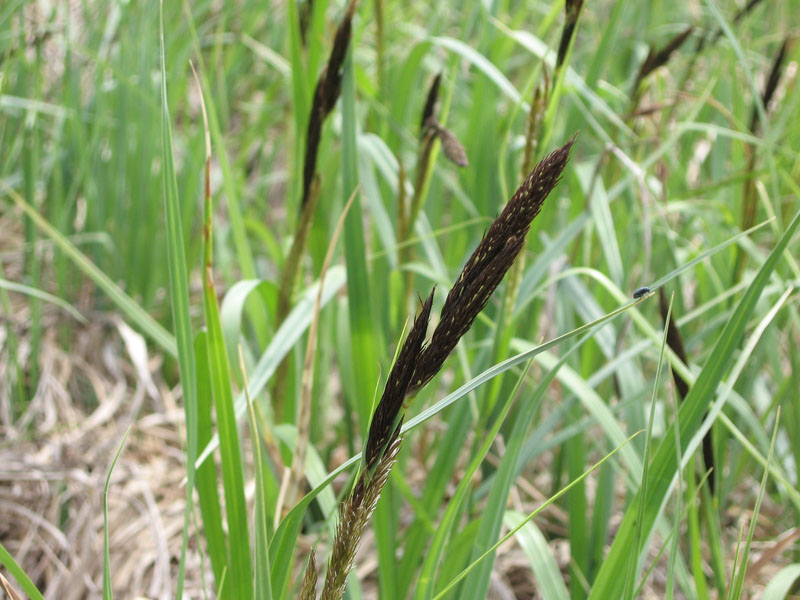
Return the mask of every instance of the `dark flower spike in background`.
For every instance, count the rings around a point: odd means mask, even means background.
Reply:
[[[435,119],[434,111],[438,96],[441,80],[441,73],[438,73],[432,82],[429,89],[424,107],[420,126],[421,132],[425,132],[429,119]]]
[[[634,92],[636,91],[643,80],[650,74],[657,69],[667,64],[670,58],[675,51],[680,48],[687,38],[691,35],[694,30],[694,26],[690,25],[681,32],[673,37],[663,48],[659,49],[652,45],[645,60],[641,65],[634,84]]]
[[[568,48],[575,31],[580,13],[585,0],[566,0],[565,5],[565,22],[563,27],[558,49],[556,64],[556,69],[559,69],[564,63]]]
[[[357,5],[357,0],[350,0],[341,22],[337,29],[328,62],[319,77],[314,93],[308,124],[303,179],[303,193],[301,207],[305,207],[310,195],[316,168],[317,158],[323,123],[334,107],[340,95],[344,62],[351,37],[352,21]]]
[[[427,347],[424,343],[434,295],[432,290],[422,306],[396,360],[372,419],[363,456],[362,467],[351,494],[340,506],[340,516],[322,596],[326,600],[342,598],[347,575],[351,569],[356,551],[395,460],[401,444],[400,428],[407,406],[406,401],[437,374],[460,339],[469,329],[520,252],[532,221],[540,211],[544,201],[557,184],[569,159],[574,138],[543,159],[532,171],[488,229],[445,299],[438,324]],[[313,598],[312,594],[300,598]]]

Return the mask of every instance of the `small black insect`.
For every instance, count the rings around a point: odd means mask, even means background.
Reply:
[[[634,299],[638,299],[644,296],[652,291],[649,287],[641,287],[634,291],[633,296]]]

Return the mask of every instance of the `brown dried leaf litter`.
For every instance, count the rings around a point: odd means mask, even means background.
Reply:
[[[61,349],[56,338],[57,327],[48,328],[39,355],[41,382],[26,411],[11,424],[8,409],[0,417],[0,540],[47,598],[74,600],[101,596],[103,543],[102,491],[109,464],[128,426],[134,424],[128,441],[114,472],[109,497],[110,544],[113,588],[118,597],[171,598],[174,589],[184,507],[182,434],[183,414],[169,389],[162,385],[156,372],[151,380],[137,369],[111,319],[99,319],[72,334],[73,349],[68,353]],[[188,567],[189,595],[200,598],[200,561],[196,551],[191,552]],[[0,373],[5,381],[10,369],[8,347],[0,347]],[[145,364],[157,371],[161,361],[152,358]],[[2,403],[7,405],[10,394],[2,389]]]

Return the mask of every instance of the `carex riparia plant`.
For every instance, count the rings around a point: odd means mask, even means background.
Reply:
[[[434,296],[434,290],[427,296],[397,356],[372,419],[364,449],[360,470],[352,490],[340,506],[338,524],[322,595],[323,600],[339,599],[343,596],[347,575],[352,567],[356,551],[401,446],[401,427],[409,400],[440,371],[445,361],[463,335],[467,332],[521,251],[532,221],[540,211],[544,201],[557,184],[569,158],[574,138],[539,161],[486,232],[447,295],[436,326],[429,342],[425,342]],[[312,585],[303,585],[303,598],[313,598]],[[306,582],[314,578],[307,573]]]

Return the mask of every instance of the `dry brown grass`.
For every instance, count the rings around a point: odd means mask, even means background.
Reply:
[[[8,418],[10,411],[6,405],[0,417],[0,539],[47,598],[74,599],[97,597],[101,595],[103,535],[102,494],[107,469],[127,427],[133,426],[127,444],[114,472],[109,497],[109,517],[113,587],[119,597],[171,598],[180,546],[184,505],[182,436],[183,412],[159,375],[160,358],[149,358],[126,345],[121,334],[135,341],[137,337],[125,325],[102,317],[72,332],[73,351],[66,353],[56,340],[57,314],[46,332],[38,359],[42,381],[24,413],[12,423]],[[188,580],[196,585],[188,593],[199,597],[200,564],[197,552],[190,555]],[[0,372],[9,373],[8,353],[5,348],[0,353]],[[3,394],[3,405],[10,395]]]

